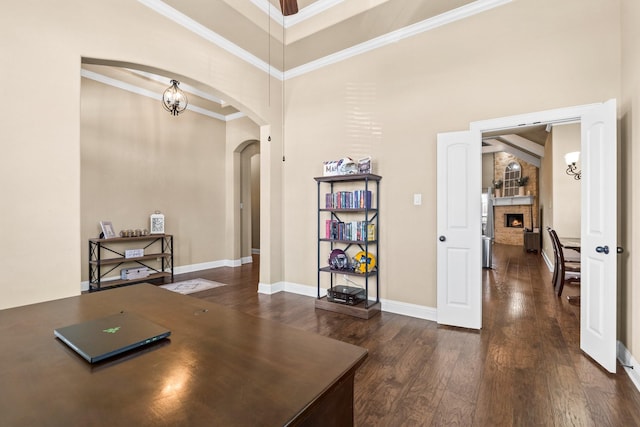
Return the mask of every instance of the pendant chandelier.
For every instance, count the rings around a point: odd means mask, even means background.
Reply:
[[[164,91],[162,99],[163,107],[174,116],[176,116],[183,112],[186,108],[188,104],[187,97],[182,90],[178,87],[180,83],[176,80],[171,80],[171,86]]]

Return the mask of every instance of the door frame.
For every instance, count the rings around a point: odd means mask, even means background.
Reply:
[[[470,130],[475,132],[476,135],[481,135],[486,132],[497,131],[537,125],[550,124],[561,124],[581,122],[584,114],[597,108],[601,107],[604,103],[594,103],[550,110],[529,113],[473,122],[470,123]],[[581,317],[581,335],[585,326]],[[582,150],[586,149],[584,141],[581,141]],[[482,314],[482,302],[480,302],[480,314]],[[481,145],[481,136],[477,143]],[[615,373],[615,366],[613,371],[609,368],[607,369]],[[613,336],[614,343],[617,337]],[[616,134],[616,145],[618,138]],[[480,157],[477,162],[481,162]],[[616,318],[613,322],[618,322]],[[442,286],[438,283],[438,287]]]

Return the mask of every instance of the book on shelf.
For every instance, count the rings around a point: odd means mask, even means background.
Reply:
[[[344,222],[336,220],[327,219],[325,222],[325,238],[332,240],[357,241],[376,241],[376,224],[365,221],[354,221]]]
[[[372,192],[369,190],[357,190],[353,191],[340,191],[333,193],[325,193],[325,208],[330,209],[371,209],[372,203]]]
[[[371,223],[367,224],[367,229],[366,236],[368,241],[373,241],[377,240],[376,235],[376,226],[374,223]]]

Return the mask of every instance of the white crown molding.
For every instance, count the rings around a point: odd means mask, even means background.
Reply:
[[[343,0],[319,0],[310,5],[300,10],[295,15],[285,16],[282,15],[281,10],[276,7],[267,0],[251,0],[251,3],[255,5],[259,10],[266,14],[275,22],[286,29],[305,21],[345,1]]]
[[[199,97],[210,101],[218,104],[222,106],[226,105],[225,101],[209,93],[200,90],[183,82],[180,82],[180,88],[185,92],[190,93]],[[126,69],[135,74],[145,77],[149,79],[163,84],[170,85],[171,83],[171,79],[166,77],[143,71],[134,69]]]
[[[284,17],[284,25],[285,29],[289,28],[313,17],[343,2],[345,0],[319,0],[302,9],[296,14]]]
[[[469,4],[375,38],[354,46],[307,63],[284,72],[264,61],[171,7],[161,0],[137,0],[142,4],[206,40],[250,64],[280,81],[285,81],[342,61],[369,51],[380,48],[399,41],[494,8],[509,3],[514,0],[477,0]],[[298,24],[340,3],[345,0],[320,0],[289,17],[283,17],[279,10],[267,0],[250,0],[253,4],[285,28]],[[150,96],[150,92],[122,82],[116,83],[103,75],[98,81],[126,90],[146,96]],[[188,109],[220,120],[229,121],[245,116],[242,112],[225,116],[200,108],[189,105]],[[223,100],[184,84],[183,90],[224,105]],[[153,94],[152,98],[158,98],[159,94]],[[160,82],[164,78],[158,77]]]
[[[513,0],[478,0],[469,4],[433,17],[417,23],[391,32],[319,59],[315,60],[294,68],[285,72],[285,80],[296,77],[332,64],[336,63],[372,50],[380,48],[399,41],[477,14],[505,4]]]
[[[302,65],[285,72],[281,71],[200,24],[159,0],[138,0],[139,2],[214,44],[276,78],[281,81],[287,80],[344,60],[369,51],[389,45],[398,41],[483,12],[508,3],[514,0],[477,0],[469,4],[386,34],[357,45]],[[310,6],[300,11],[298,15],[309,9],[316,14],[338,3],[343,0],[320,0],[318,7]],[[271,11],[271,15],[282,14],[266,0],[251,0],[262,10]]]
[[[81,76],[101,83],[127,91],[135,94],[144,96],[162,102],[162,94],[142,88],[138,86],[131,84],[91,71],[85,69],[81,69]],[[200,107],[189,104],[186,109],[218,120],[226,122],[247,116],[245,113],[239,112],[227,115],[220,114]]]
[[[252,4],[253,4],[261,11],[267,15],[280,26],[284,26],[284,17],[279,9],[273,5],[267,0],[250,0]]]
[[[252,65],[264,72],[268,73],[279,80],[283,80],[283,73],[271,65],[214,32],[173,8],[169,6],[161,0],[138,0],[139,2],[153,10],[187,29],[195,34],[212,43]]]

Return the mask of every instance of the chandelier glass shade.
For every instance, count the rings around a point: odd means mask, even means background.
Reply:
[[[187,96],[184,93],[179,87],[180,83],[176,80],[171,80],[171,86],[164,91],[162,99],[163,107],[174,116],[176,116],[183,112],[187,108],[188,102]]]

